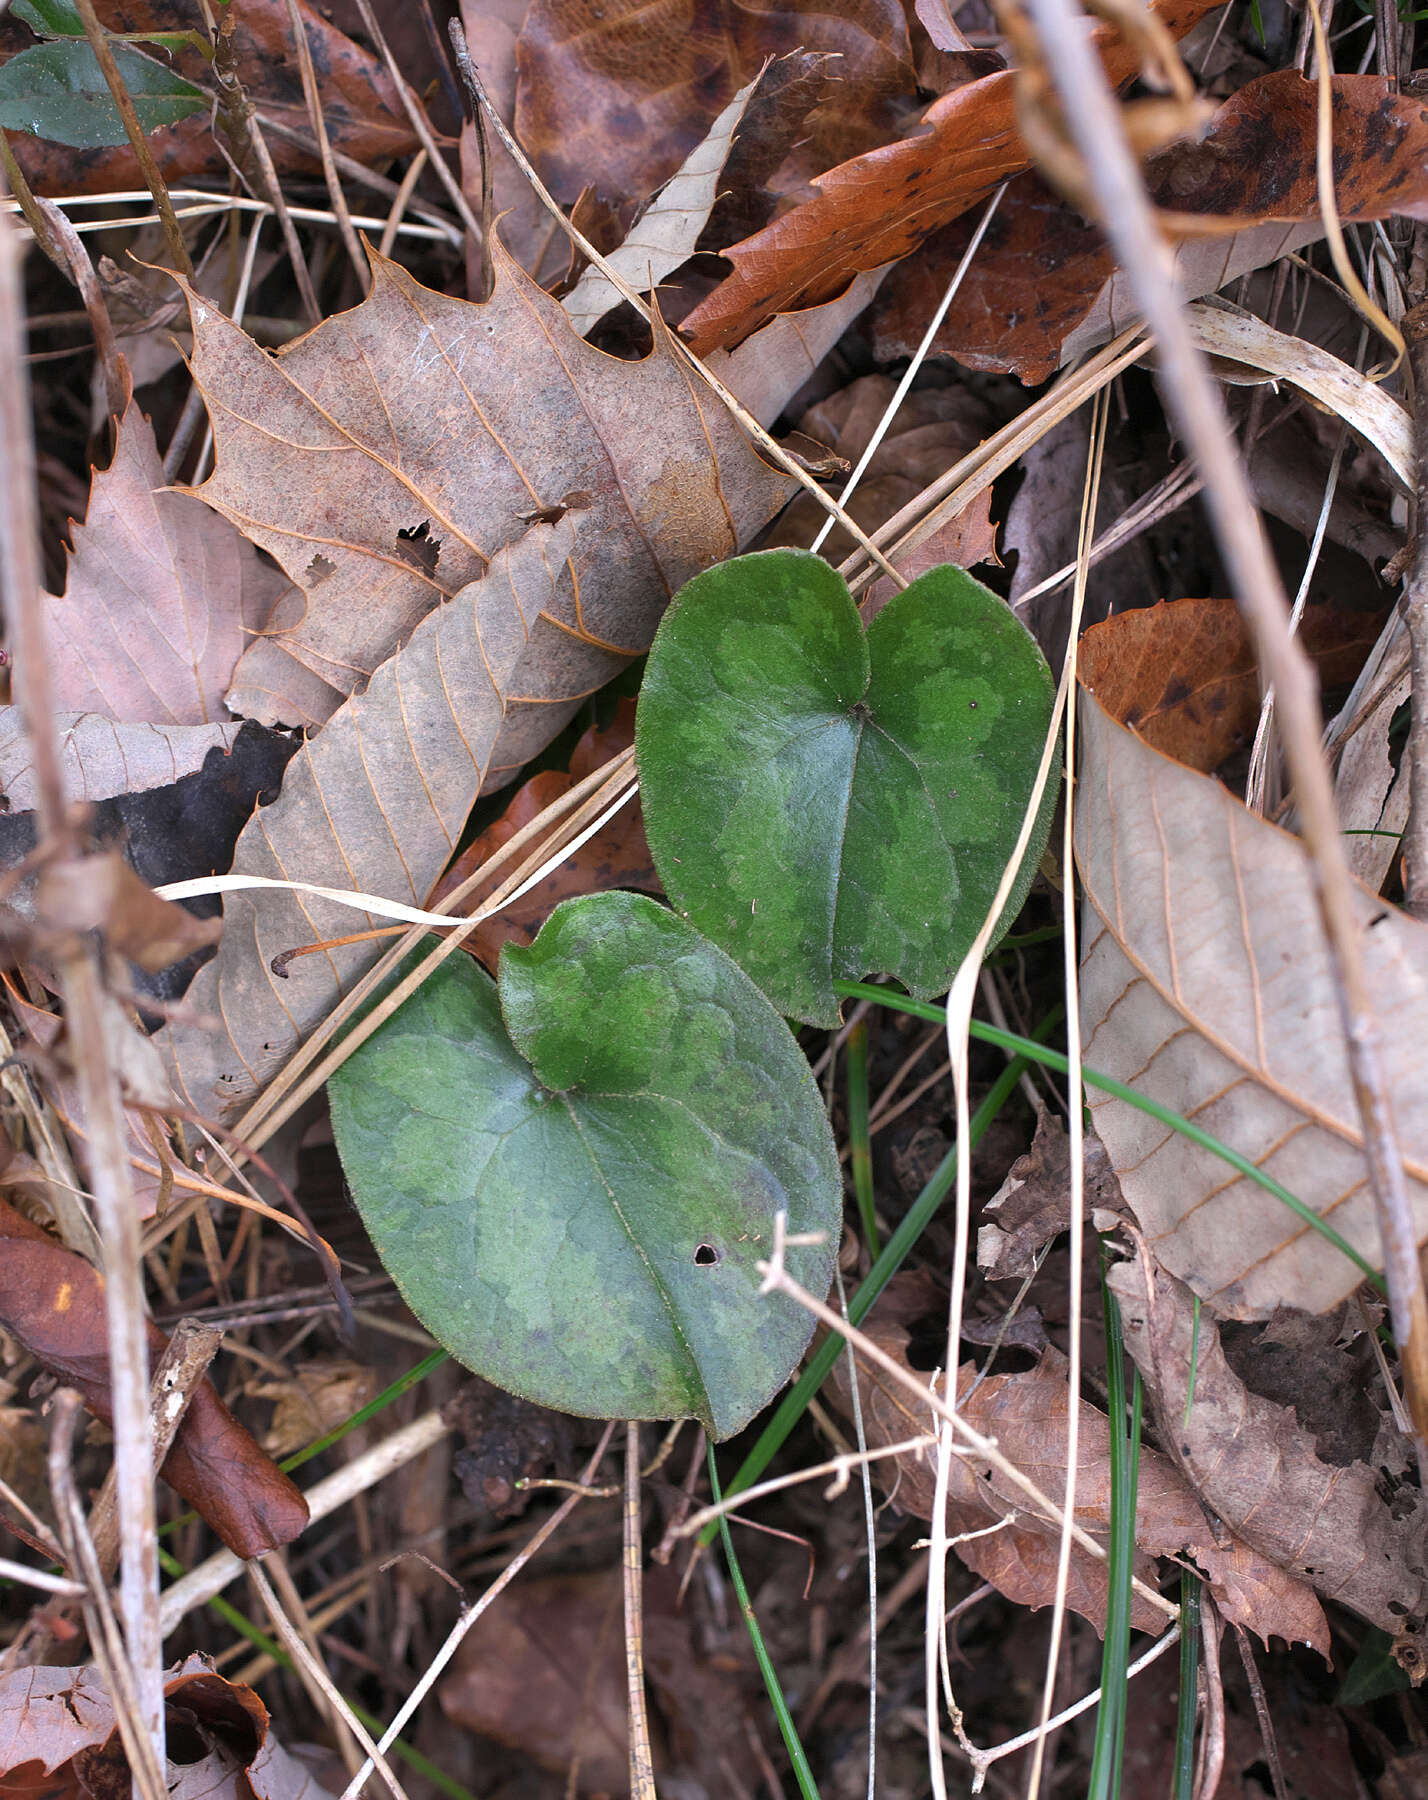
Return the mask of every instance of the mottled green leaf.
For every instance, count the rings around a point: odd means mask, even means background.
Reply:
[[[81,149],[118,146],[127,143],[127,135],[88,41],[67,37],[27,48],[0,66],[0,126]],[[198,88],[130,45],[115,41],[111,47],[145,133],[175,123],[209,107],[212,101]]]
[[[756,1262],[769,1254],[776,1212],[787,1211],[790,1233],[824,1233],[823,1243],[789,1250],[789,1270],[821,1298],[830,1284],[841,1214],[841,1184],[832,1138],[809,1067],[783,1021],[733,962],[686,923],[645,897],[605,892],[563,903],[528,949],[505,948],[498,987],[467,957],[453,957],[338,1070],[329,1085],[336,1140],[351,1189],[378,1251],[416,1315],[460,1361],[503,1388],[564,1411],[603,1418],[698,1418],[718,1438],[739,1430],[787,1381],[811,1335],[811,1317],[780,1294],[760,1295]]]
[[[1002,601],[958,568],[931,569],[891,601],[864,632],[847,586],[829,566],[806,552],[778,550],[736,558],[690,580],[672,603],[655,638],[638,706],[637,751],[647,836],[665,889],[682,914],[730,953],[786,1015],[830,1027],[840,1018],[832,981],[890,974],[923,999],[945,991],[985,917],[1023,821],[1050,718],[1054,684],[1040,649]],[[1025,896],[1047,838],[1057,785],[1052,781],[1001,924],[1009,924]]]

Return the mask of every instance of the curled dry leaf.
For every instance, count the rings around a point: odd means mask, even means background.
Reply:
[[[724,252],[735,269],[683,322],[698,354],[736,344],[779,313],[808,307],[838,296],[855,275],[890,264],[918,247],[937,227],[959,216],[1028,166],[1029,158],[1014,125],[1014,74],[1003,70],[969,83],[935,101],[922,118],[925,131],[841,163],[813,181],[814,196]],[[1104,25],[1095,33],[1110,80],[1119,85],[1138,71],[1138,55]],[[1213,8],[1213,0],[1159,0],[1153,9],[1173,36],[1181,37]]]
[[[382,62],[331,25],[317,8],[298,0],[318,71],[325,123],[333,148],[366,164],[380,163],[412,152],[417,143]],[[315,147],[304,149],[288,132],[311,144],[311,123],[295,73],[286,0],[247,0],[225,23],[230,32],[235,73],[265,126],[276,172],[315,174],[319,166]],[[143,179],[129,147],[84,151],[56,145],[22,133],[6,133],[9,144],[33,189],[46,194],[99,193],[143,187]],[[149,140],[163,177],[172,186],[204,174],[229,179],[230,169],[215,141],[208,111],[150,135]],[[97,0],[99,21],[114,32],[190,32],[199,21],[186,0]],[[204,86],[212,85],[212,65],[198,50],[181,47],[164,55],[179,74]]]
[[[88,1410],[109,1422],[111,1406],[103,1281],[90,1262],[62,1247],[0,1199],[0,1325],[48,1371],[78,1390]],[[212,1383],[205,1378],[197,1387],[160,1473],[200,1514],[228,1547],[241,1557],[259,1556],[295,1539],[306,1526],[309,1511],[301,1493],[227,1410]],[[150,1360],[157,1361],[168,1344],[161,1331],[148,1326]]]
[[[1070,1146],[1065,1126],[1043,1106],[1039,1112],[1031,1150],[1013,1162],[1005,1182],[983,1210],[993,1220],[979,1229],[977,1244],[977,1263],[989,1280],[1020,1279],[1033,1273],[1037,1252],[1070,1226]],[[1113,1206],[1120,1200],[1104,1148],[1092,1134],[1084,1137],[1084,1186],[1087,1205]]]
[[[1137,1501],[1137,1577],[1153,1586],[1157,1556],[1188,1556],[1201,1567],[1224,1614],[1260,1635],[1310,1643],[1328,1657],[1328,1626],[1312,1589],[1233,1536],[1217,1538],[1195,1493],[1167,1457],[1143,1447]],[[1058,1526],[1030,1512],[1024,1495],[996,1469],[970,1454],[951,1458],[947,1528],[961,1561],[1013,1601],[1034,1609],[1053,1603],[1057,1579]],[[1065,1484],[1068,1405],[1067,1364],[1059,1351],[1047,1349],[1033,1369],[978,1381],[972,1362],[959,1369],[960,1410],[975,1430],[995,1440],[1004,1456],[1055,1500]],[[874,1467],[902,1510],[930,1519],[935,1491],[936,1450],[929,1428],[932,1417],[882,1371],[863,1365],[860,1393],[869,1445],[889,1445],[927,1434],[924,1445]],[[894,1277],[864,1328],[877,1345],[907,1367],[914,1326],[934,1318],[945,1327],[945,1300],[932,1280],[921,1273]],[[1082,1401],[1079,1420],[1076,1523],[1104,1544],[1111,1517],[1109,1426],[1104,1413]],[[1073,1542],[1066,1604],[1104,1631],[1107,1587],[1106,1564]],[[1133,1591],[1132,1627],[1157,1634],[1165,1628],[1166,1616]],[[842,1357],[832,1377],[836,1399],[845,1416],[850,1410],[846,1357]]]
[[[1210,292],[1323,236],[1315,162],[1317,85],[1288,69],[1249,82],[1219,108],[1200,140],[1179,142],[1151,159],[1145,172],[1152,197],[1163,210],[1236,222],[1214,235],[1186,237],[1172,222],[1178,290],[1189,300]],[[974,368],[1015,373],[1028,383],[1042,381],[1068,359],[1117,334],[1138,316],[1101,233],[1032,172],[1013,181],[934,340],[933,353],[950,355]],[[1369,220],[1399,213],[1419,216],[1428,204],[1428,119],[1418,98],[1393,94],[1377,75],[1334,76],[1333,124],[1337,206],[1344,220]],[[880,297],[874,321],[876,351],[886,358],[912,354],[968,244],[970,224],[947,224],[896,269]]]
[[[358,308],[328,320],[273,358],[206,302],[194,298],[195,372],[214,419],[216,468],[198,494],[278,559],[302,591],[279,608],[240,663],[228,704],[264,722],[322,724],[405,641],[421,618],[476,579],[533,520],[578,507],[587,521],[570,563],[527,621],[532,643],[519,686],[500,688],[508,718],[486,775],[520,766],[561,728],[579,698],[603,684],[625,658],[645,651],[666,601],[694,572],[735,552],[781,505],[790,485],[756,456],[724,409],[678,360],[662,333],[644,362],[617,362],[577,338],[559,305],[537,288],[495,241],[496,286],[480,306],[423,287],[395,263],[373,256],[373,290]]]
[[[1086,1061],[1197,1124],[1259,1166],[1332,1226],[1370,1262],[1379,1256],[1378,1227],[1365,1169],[1359,1114],[1346,1063],[1338,1000],[1316,901],[1313,861],[1301,842],[1250,812],[1220,784],[1160,753],[1115,718],[1102,700],[1102,671],[1115,661],[1119,617],[1097,629],[1081,669],[1082,762],[1076,813],[1076,853],[1085,899],[1082,1001]],[[1265,1318],[1281,1305],[1322,1312],[1355,1290],[1362,1273],[1339,1249],[1219,1158],[1119,1099],[1092,1090],[1089,1108],[1130,1206],[1158,1261],[1228,1317]],[[1381,1071],[1399,1137],[1418,1240],[1428,1239],[1428,1061],[1424,1011],[1428,989],[1428,929],[1357,884],[1353,894],[1370,1001],[1382,1038],[1396,1049]],[[1152,692],[1121,695],[1121,712],[1157,703]],[[1214,671],[1205,663],[1185,673],[1205,685]]]
[[[94,1796],[128,1794],[132,1777],[120,1743],[112,1700],[97,1669],[41,1666],[13,1669],[0,1675],[0,1793],[16,1797],[41,1793],[49,1800],[94,1800]],[[170,1742],[180,1733],[206,1744],[206,1753],[193,1762],[169,1764],[166,1785],[173,1800],[330,1800],[310,1769],[272,1736],[268,1711],[253,1689],[218,1676],[209,1658],[195,1654],[165,1674],[164,1689],[170,1720]]]
[[[905,19],[899,0],[820,0],[820,4],[770,8],[705,0],[611,0],[596,9],[574,0],[533,0],[518,41],[517,134],[557,198],[570,203],[589,185],[608,200],[645,196],[670,177],[740,86],[756,75],[767,58],[796,50],[836,53],[842,78],[811,121],[804,161],[808,174],[855,150],[884,141],[896,123],[895,102],[913,96],[915,80]]]
[[[662,892],[645,837],[638,794],[605,825],[534,888],[479,926],[463,943],[494,975],[502,945],[509,941],[528,945],[558,902],[574,894],[626,888],[657,895]],[[634,744],[634,701],[622,698],[608,730],[593,728],[583,734],[572,753],[569,772],[546,769],[519,787],[503,812],[450,865],[424,904],[430,909],[574,784]],[[479,889],[463,906],[474,912],[481,897]],[[512,871],[505,866],[501,879]]]
[[[1428,1525],[1421,1491],[1405,1483],[1386,1496],[1381,1473],[1363,1461],[1338,1467],[1319,1460],[1313,1435],[1298,1424],[1291,1409],[1248,1391],[1225,1359],[1216,1322],[1206,1309],[1195,1311],[1191,1290],[1157,1267],[1150,1290],[1145,1267],[1138,1260],[1118,1265],[1107,1277],[1121,1307],[1126,1345],[1143,1373],[1165,1441],[1175,1446],[1180,1468],[1204,1503],[1246,1545],[1394,1636],[1423,1643],[1428,1617]]]

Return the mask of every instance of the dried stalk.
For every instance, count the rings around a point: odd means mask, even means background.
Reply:
[[[287,0],[288,18],[296,49],[306,105],[314,130],[324,177],[342,238],[357,278],[359,291],[365,296],[371,288],[370,266],[359,242],[338,176],[327,131],[307,32],[295,0]]]
[[[1405,908],[1416,917],[1428,920],[1428,301],[1420,302],[1402,321],[1413,384],[1416,515],[1414,524],[1413,555],[1405,587],[1403,615],[1408,628],[1414,705],[1407,749],[1410,784],[1410,809],[1402,844]]]
[[[622,1575],[624,1605],[630,1781],[631,1800],[657,1800],[644,1684],[642,1580],[643,1558],[639,1432],[638,1422],[627,1422],[626,1432]]]
[[[120,1607],[126,1644],[137,1687],[137,1717],[159,1770],[164,1769],[164,1718],[153,1470],[150,1456],[147,1351],[138,1222],[131,1189],[118,1079],[108,1059],[98,955],[92,944],[76,934],[61,941],[56,957],[82,1107],[90,1135],[92,1188],[103,1259],[121,1540]],[[23,359],[23,306],[15,231],[0,225],[0,485],[0,553],[7,616],[16,658],[16,694],[24,721],[35,773],[41,845],[51,859],[37,898],[43,915],[48,881],[69,881],[77,864],[77,837],[65,799],[54,716],[51,670],[40,591],[34,506],[35,481],[28,384]]]
[[[1380,1045],[1366,984],[1354,893],[1335,811],[1331,775],[1321,747],[1317,685],[1311,662],[1289,630],[1287,601],[1252,501],[1218,390],[1184,320],[1168,248],[1160,234],[1137,166],[1126,140],[1114,95],[1072,0],[1028,0],[1107,237],[1158,347],[1158,374],[1171,422],[1196,459],[1216,535],[1258,655],[1262,678],[1275,688],[1286,759],[1314,869],[1317,900],[1334,971],[1351,1075],[1364,1135],[1364,1150],[1382,1242],[1393,1329],[1398,1343],[1420,1466],[1428,1470],[1428,1315],[1401,1159],[1380,1060]]]

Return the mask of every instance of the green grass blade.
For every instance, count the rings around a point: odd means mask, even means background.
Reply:
[[[747,1626],[753,1649],[769,1695],[803,1800],[819,1800],[818,1789],[755,1615],[732,1541],[727,1515],[721,1513],[717,1522],[733,1587]],[[713,1500],[717,1505],[722,1499],[714,1450],[712,1443],[707,1446],[707,1458]]]
[[[1135,1372],[1131,1423],[1127,1430],[1124,1352],[1119,1307],[1103,1280],[1102,1288],[1107,1352],[1107,1392],[1110,1433],[1111,1531],[1108,1552],[1108,1603],[1102,1662],[1101,1691],[1087,1800],[1117,1800],[1120,1793],[1130,1654],[1130,1617],[1135,1547],[1142,1394],[1139,1370]]]
[[[896,1270],[900,1267],[955,1181],[958,1151],[955,1145],[937,1168],[849,1302],[849,1320],[859,1324]],[[839,1355],[842,1339],[830,1337],[809,1359],[804,1370],[771,1415],[728,1487],[729,1495],[740,1493],[760,1477],[828,1376]],[[970,1121],[970,1142],[974,1148],[1017,1087],[1028,1061],[1018,1056],[1003,1069]],[[1058,1006],[1036,1029],[1049,1035],[1063,1016]],[[698,1538],[706,1546],[716,1534],[712,1522]]]
[[[1172,1800],[1192,1800],[1194,1781],[1194,1757],[1199,1679],[1201,1588],[1200,1578],[1188,1569],[1182,1572],[1181,1587],[1179,1698],[1175,1748]]]
[[[867,1028],[865,1022],[861,1020],[850,1029],[846,1045],[847,1095],[851,1170],[857,1207],[865,1242],[874,1261],[881,1252],[875,1215],[875,1201],[870,1139]]]
[[[1382,1292],[1387,1292],[1383,1277],[1335,1229],[1253,1162],[1186,1118],[1121,1082],[1084,1065],[1081,1072],[1085,1083],[1122,1100],[1210,1152],[1267,1191],[1349,1259]],[[975,1019],[969,1028],[971,1036],[1064,1073],[1068,1067],[1065,1054]],[[870,1000],[918,1018],[936,1021],[945,1020],[944,1007],[916,1001],[892,990],[862,983],[834,982],[839,997]]]

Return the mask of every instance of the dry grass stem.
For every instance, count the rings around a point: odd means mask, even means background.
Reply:
[[[371,286],[370,267],[360,245],[334,163],[307,32],[295,0],[287,0],[287,13],[297,57],[307,111],[312,122],[325,181],[341,235],[357,280],[359,290],[365,297]]]
[[[643,1553],[639,1429],[637,1422],[626,1423],[622,1574],[631,1800],[656,1800],[652,1751],[645,1695],[643,1657]]]

